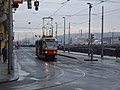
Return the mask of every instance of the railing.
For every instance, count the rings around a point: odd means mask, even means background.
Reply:
[[[105,45],[103,50],[103,54],[107,56],[116,56],[116,54],[115,50],[117,47],[120,48],[120,45]],[[72,46],[70,47],[70,51],[84,53],[88,53],[88,45],[80,45],[78,46]],[[94,54],[101,55],[101,45],[92,45],[93,53]],[[59,50],[63,50],[63,47],[58,47]],[[68,47],[66,47],[65,50],[68,51]]]

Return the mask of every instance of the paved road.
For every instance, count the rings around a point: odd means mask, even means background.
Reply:
[[[32,48],[23,48],[16,51],[16,54],[18,58],[19,68],[19,79],[18,81],[0,84],[0,90],[68,90],[66,89],[71,90],[120,90],[120,63],[114,62],[106,63],[98,62],[100,63],[92,62],[84,62],[83,59],[87,57],[78,55],[79,59],[75,59],[61,56],[57,56],[57,62],[47,62],[40,60],[36,58],[34,49]]]

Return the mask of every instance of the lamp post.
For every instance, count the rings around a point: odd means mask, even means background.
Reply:
[[[103,31],[104,27],[103,29],[104,23],[104,6],[102,6],[102,23],[101,36],[101,56],[103,59],[103,47],[104,49],[103,42]]]
[[[63,50],[65,53],[65,17],[63,17],[64,21],[64,41],[63,44],[64,42]]]
[[[32,33],[33,37],[33,46],[35,44],[34,37],[34,32]]]
[[[88,40],[88,54],[90,57],[90,33],[91,21],[91,12],[92,4],[91,3],[87,3],[89,6],[89,27]]]
[[[69,23],[69,27],[68,38],[68,52],[70,52],[70,21]]]
[[[11,74],[11,72],[13,69],[12,56],[13,46],[12,48],[13,44],[13,40],[12,42],[13,37],[12,39],[13,35],[13,21],[12,8],[12,0],[9,0],[9,21],[8,34],[8,74]]]

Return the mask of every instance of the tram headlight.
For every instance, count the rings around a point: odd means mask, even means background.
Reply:
[[[54,55],[56,53],[54,50]]]
[[[49,52],[45,51],[46,54]]]

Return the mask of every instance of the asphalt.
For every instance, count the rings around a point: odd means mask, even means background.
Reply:
[[[8,74],[8,61],[7,63],[3,63],[2,56],[1,54],[0,58],[1,56],[0,63],[0,83],[2,83],[14,81],[19,79],[19,73],[18,62],[16,61],[18,61],[16,53],[16,50],[14,50],[13,53],[13,59],[12,57],[13,61],[13,69],[11,73],[12,74]],[[87,62],[86,59],[89,61],[91,61],[91,57],[89,56],[87,55],[89,54],[84,53],[70,52],[64,51],[66,52],[60,51],[58,51],[58,55],[59,55],[70,58],[75,59],[81,59],[79,58],[83,57],[85,58],[81,61],[86,62]],[[103,56],[103,57],[102,59],[100,55],[93,55],[93,59],[98,59],[94,62],[98,62],[98,63],[102,61],[106,62],[106,61],[110,63],[111,62],[115,62],[118,63],[116,62],[120,63],[120,58],[113,57],[109,56]]]

